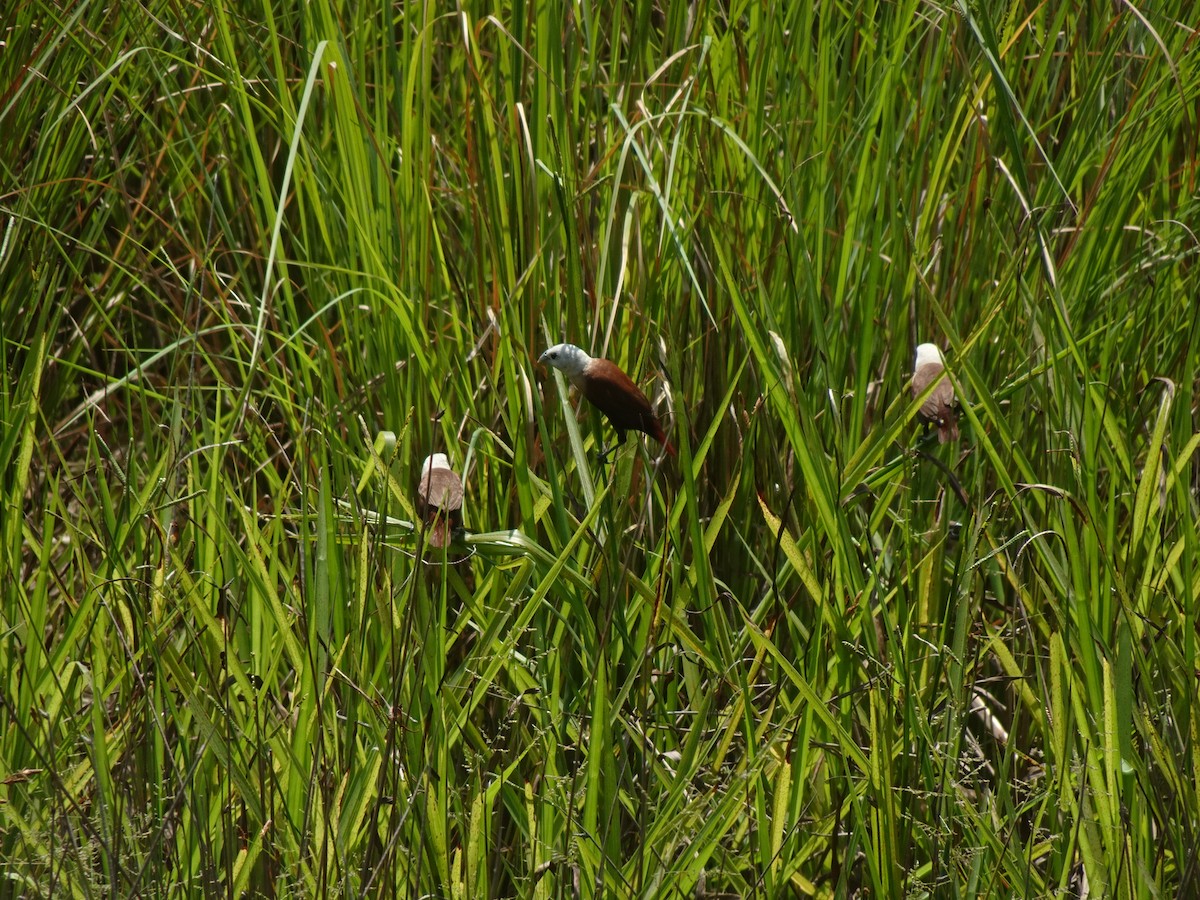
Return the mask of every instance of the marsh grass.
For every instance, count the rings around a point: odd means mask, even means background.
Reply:
[[[289,5],[16,4],[0,51],[2,584],[0,588],[0,894],[12,896],[402,896],[407,897],[1184,896],[1198,891],[1197,415],[1195,22],[1188,4],[671,3],[345,6],[321,1]],[[546,345],[566,338],[619,362],[659,402],[680,457],[632,441],[603,468],[595,455],[612,430],[533,361]],[[921,437],[907,381],[916,343],[940,342],[963,407],[961,442],[942,446]],[[467,535],[444,551],[426,545],[413,502],[421,459],[443,450],[465,478]]]

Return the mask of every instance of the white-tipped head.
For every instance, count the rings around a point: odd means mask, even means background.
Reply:
[[[421,472],[422,477],[427,476],[432,469],[441,469],[452,470],[447,457],[445,453],[437,453],[425,458]]]
[[[561,343],[551,347],[542,353],[538,362],[560,370],[569,377],[574,377],[580,375],[592,359],[586,352],[577,346],[567,343]]]
[[[916,356],[915,367],[919,368],[921,366],[930,363],[944,364],[944,359],[941,351],[939,347],[932,343],[921,343],[916,349]]]

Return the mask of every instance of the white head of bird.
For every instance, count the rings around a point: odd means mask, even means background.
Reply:
[[[553,346],[544,351],[539,358],[538,362],[560,370],[573,381],[581,376],[592,359],[586,352],[577,346],[569,343],[561,343]]]
[[[941,351],[939,347],[932,343],[921,343],[916,349],[916,356],[915,369],[923,365],[933,363],[944,365],[944,359]]]
[[[431,470],[436,469],[451,469],[447,456],[443,453],[435,453],[425,459],[421,472],[422,479],[428,475]]]

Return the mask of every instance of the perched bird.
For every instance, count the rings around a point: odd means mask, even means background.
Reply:
[[[451,469],[447,456],[443,453],[435,453],[424,460],[418,487],[418,497],[422,514],[429,525],[429,541],[432,546],[439,548],[446,546],[451,540],[455,531],[462,527],[463,486],[460,477]]]
[[[939,443],[958,439],[959,434],[953,385],[945,375],[942,353],[934,343],[923,343],[917,347],[914,373],[912,379],[912,391],[915,399],[936,381],[937,385],[924,401],[918,412],[919,418],[928,425],[937,424]]]
[[[617,432],[618,444],[624,444],[627,430],[635,430],[646,434],[661,443],[668,454],[674,457],[677,452],[668,439],[646,396],[620,368],[609,360],[590,357],[582,348],[568,343],[561,343],[547,349],[539,358],[539,362],[562,371],[587,400],[604,414]],[[614,448],[601,454],[605,457]]]

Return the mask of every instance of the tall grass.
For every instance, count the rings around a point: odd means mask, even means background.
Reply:
[[[16,5],[0,53],[0,360],[0,533],[0,895],[17,896],[789,897],[794,896],[1184,896],[1200,891],[1197,687],[1198,505],[1197,65],[1191,4],[594,3],[56,5]],[[632,441],[604,467],[596,460],[612,429],[534,359],[565,339],[624,366],[658,402],[680,457]],[[941,343],[962,402],[962,441],[942,446],[922,437],[907,383],[916,342]],[[439,450],[464,474],[466,536],[443,552],[426,542],[413,491],[423,457]]]

